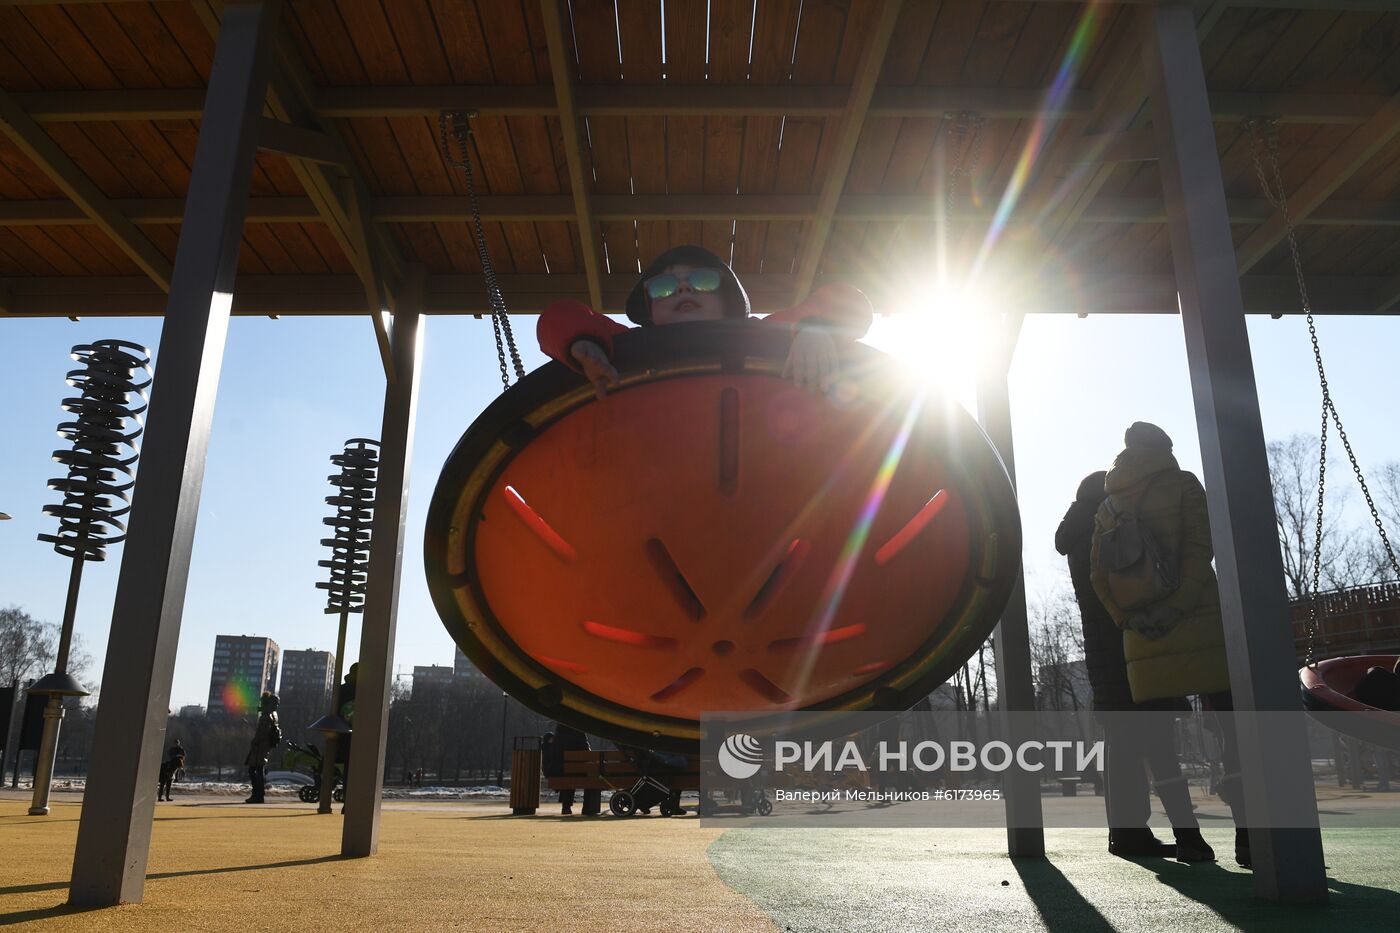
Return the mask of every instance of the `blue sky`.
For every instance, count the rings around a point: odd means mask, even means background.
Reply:
[[[378,436],[384,380],[367,318],[237,318],[231,323],[208,459],[171,703],[205,703],[216,634],[266,634],[286,648],[334,648],[335,617],[323,615],[320,558],[332,455],[350,436]],[[1052,547],[1052,534],[1082,475],[1110,464],[1131,421],[1154,420],[1172,434],[1183,467],[1199,473],[1200,463],[1180,321],[1175,316],[1032,317],[1026,322],[1011,377],[1028,585],[1032,599],[1053,589],[1064,577],[1063,563]],[[39,510],[57,498],[44,484],[59,473],[52,461],[71,345],[115,337],[158,347],[159,318],[65,320],[61,318],[0,321],[0,439],[0,509],[14,518],[0,524],[0,606],[16,604],[48,622],[61,620],[69,563],[35,538],[56,525]],[[421,401],[412,467],[407,543],[395,663],[405,673],[415,664],[451,664],[454,649],[429,600],[422,569],[421,540],[427,502],[445,458],[466,427],[500,390],[489,321],[463,317],[428,318]],[[1400,320],[1393,318],[1322,318],[1319,327],[1334,395],[1364,467],[1400,459],[1391,398]],[[1318,389],[1304,322],[1250,318],[1250,333],[1267,438],[1318,430]],[[958,397],[967,399],[967,335],[954,318],[932,324],[901,315],[879,318],[866,342],[896,353],[917,368],[947,374]],[[76,627],[100,677],[121,549],[86,569]],[[534,317],[514,321],[527,368],[543,362],[534,341]],[[352,620],[350,658],[359,636]]]

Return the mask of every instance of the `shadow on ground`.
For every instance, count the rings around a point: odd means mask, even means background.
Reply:
[[[314,858],[290,860],[249,865],[242,865],[180,871],[147,873],[147,881],[163,879],[205,875],[214,875],[250,871],[297,867],[342,860],[342,856],[333,855]],[[22,922],[40,920],[104,908],[60,904],[53,907],[0,914],[0,926],[13,925]],[[59,881],[0,887],[0,896],[68,889],[69,881]]]

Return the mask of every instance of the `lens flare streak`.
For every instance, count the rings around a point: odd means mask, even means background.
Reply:
[[[879,467],[863,506],[844,544],[823,591],[816,623],[809,634],[813,648],[807,651],[800,668],[798,682],[801,686],[798,693],[804,692],[824,636],[829,630],[869,537],[872,526],[887,493],[927,397],[926,391],[921,391],[911,402],[908,410]]]
[[[1050,121],[1046,114],[1059,112],[1083,65],[1100,20],[1099,2],[1094,0],[1082,14],[1052,83],[1045,96],[1045,102],[1031,129],[969,275],[969,282],[975,282],[1008,225],[1008,221],[1030,178],[1031,172],[1049,137]]]

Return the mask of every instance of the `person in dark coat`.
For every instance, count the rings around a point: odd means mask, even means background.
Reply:
[[[1400,661],[1392,668],[1377,666],[1370,667],[1358,683],[1353,694],[1357,700],[1377,709],[1396,712],[1400,710]]]
[[[1109,825],[1109,851],[1120,856],[1175,856],[1183,861],[1212,860],[1214,855],[1200,833],[1174,747],[1170,719],[1161,713],[1190,708],[1180,699],[1134,702],[1128,678],[1121,631],[1095,592],[1090,577],[1090,558],[1096,514],[1104,499],[1106,470],[1085,476],[1055,535],[1056,550],[1067,557],[1075,596],[1080,609],[1086,665],[1096,710],[1104,727],[1107,759],[1105,803]],[[1157,792],[1172,824],[1178,845],[1174,848],[1157,840],[1147,825],[1150,814],[1149,769]],[[1125,716],[1120,714],[1131,711],[1147,711],[1157,715]]]
[[[551,755],[556,763],[557,773],[562,774],[564,770],[563,764],[566,752],[591,750],[586,733],[561,723],[556,725],[552,744]],[[600,812],[601,792],[585,790],[584,815],[591,815]],[[561,815],[571,814],[574,800],[574,790],[560,790]],[[593,797],[598,798],[595,804]],[[593,804],[590,813],[590,803]]]
[[[248,768],[252,790],[251,795],[244,803],[259,804],[264,803],[265,771],[268,758],[271,752],[281,741],[281,733],[276,712],[279,701],[276,695],[269,692],[262,694],[259,710],[259,718],[245,763]]]
[[[1223,771],[1216,793],[1230,808],[1235,827],[1235,860],[1241,867],[1252,867],[1238,740],[1235,728],[1218,583],[1213,566],[1213,546],[1206,493],[1200,481],[1190,472],[1181,470],[1172,453],[1172,440],[1162,428],[1149,422],[1135,422],[1124,432],[1124,446],[1105,477],[1106,500],[1097,514],[1090,564],[1093,589],[1123,632],[1123,646],[1133,698],[1136,702],[1199,695],[1203,708],[1213,714],[1206,723],[1219,736]],[[1132,515],[1176,565],[1176,586],[1168,595],[1153,603],[1130,608],[1115,599],[1115,576],[1100,559],[1101,545],[1123,515]]]
[[[162,763],[160,768],[157,800],[172,801],[171,792],[173,783],[185,765],[185,751],[180,740],[176,739],[167,754],[166,758]]]

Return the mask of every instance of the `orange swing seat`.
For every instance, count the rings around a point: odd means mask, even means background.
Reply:
[[[431,501],[425,538],[425,566],[434,604],[455,641],[482,672],[531,709],[589,732],[645,747],[694,750],[705,713],[907,709],[942,683],[984,642],[1005,607],[1020,565],[1021,533],[1012,485],[996,451],[966,412],[945,397],[909,384],[881,352],[856,344],[843,359],[844,382],[824,397],[779,377],[791,338],[781,330],[742,321],[672,325],[620,334],[613,349],[622,384],[600,402],[582,377],[557,363],[546,364],[506,391],[470,426],[446,462]]]

